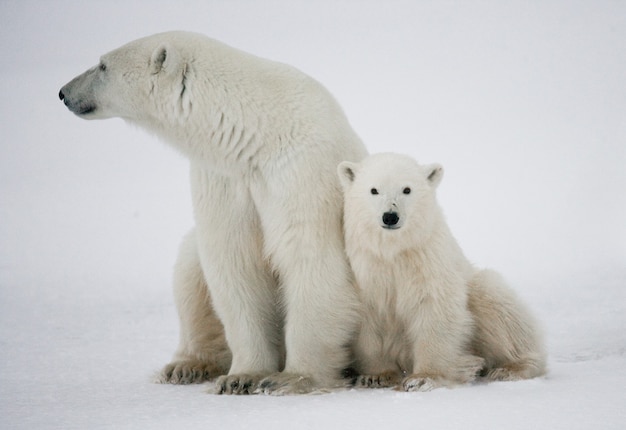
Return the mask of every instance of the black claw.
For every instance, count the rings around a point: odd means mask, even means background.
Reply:
[[[265,389],[270,388],[275,384],[270,380],[266,380],[268,379],[264,380],[260,383],[260,388]]]

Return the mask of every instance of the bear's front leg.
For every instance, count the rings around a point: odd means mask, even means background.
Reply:
[[[361,278],[362,283],[359,283],[363,304],[361,313],[362,317],[361,326],[354,346],[356,369],[359,373],[354,382],[355,387],[364,388],[380,388],[393,387],[400,384],[403,372],[399,367],[400,357],[398,344],[404,345],[404,338],[397,338],[397,333],[386,333],[383,329],[384,322],[380,318],[385,314],[378,309],[380,304],[376,294],[381,288],[376,282],[370,283]],[[380,335],[385,332],[385,339]]]
[[[199,260],[195,229],[183,238],[174,272],[174,295],[180,322],[179,346],[174,356],[173,361],[164,367],[157,380],[162,383],[182,384],[199,383],[227,373],[231,364],[231,353],[225,339],[223,326],[214,311]]]
[[[342,378],[342,371],[348,367],[351,360],[349,348],[358,328],[358,298],[351,271],[344,251],[338,195],[335,202],[330,196],[309,195],[296,186],[294,190],[285,190],[284,185],[290,182],[281,181],[281,194],[276,191],[268,196],[255,198],[263,221],[266,249],[280,280],[285,312],[285,332],[286,364],[283,373],[271,375],[261,382],[260,392],[273,395],[298,394],[343,386],[348,382]]]
[[[471,315],[466,307],[463,293],[454,294],[453,288],[444,300],[438,299],[431,295],[418,306],[414,306],[415,311],[410,316],[405,314],[404,318],[410,319],[407,324],[407,334],[413,342],[413,372],[402,381],[403,388],[407,391],[427,391],[444,386],[448,387],[473,381],[484,364],[484,359],[469,354],[469,343],[471,338],[473,324]],[[443,291],[445,287],[432,288],[436,291]]]
[[[357,296],[351,281],[349,269],[342,252],[334,252],[329,249],[312,252],[311,242],[298,244],[294,242],[295,248],[281,258],[281,263],[287,263],[279,271],[286,306],[285,333],[287,358],[284,372],[270,376],[261,381],[260,392],[273,395],[298,394],[313,392],[321,392],[327,389],[347,386],[347,381],[342,379],[342,372],[350,363],[349,345],[354,336],[357,326]]]
[[[223,325],[227,342],[232,354],[232,363],[228,375],[218,378],[216,392],[224,394],[243,394],[252,392],[262,377],[280,370],[283,354],[280,308],[277,292],[277,283],[263,254],[263,240],[259,219],[248,190],[240,179],[221,176],[197,166],[193,166],[191,179],[197,234],[198,252],[215,310]]]

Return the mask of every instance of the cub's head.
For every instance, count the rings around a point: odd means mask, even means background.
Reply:
[[[439,164],[421,165],[408,156],[389,153],[383,153],[370,156],[359,163],[343,161],[338,167],[338,174],[344,190],[345,204],[344,216],[347,234],[350,230],[355,234],[364,236],[361,240],[375,239],[393,236],[394,240],[402,238],[423,239],[430,231],[438,210],[435,195],[435,191],[443,176],[443,169]]]
[[[103,119],[117,117],[132,121],[163,120],[183,114],[191,105],[190,97],[192,84],[190,77],[189,54],[187,48],[198,37],[190,33],[170,32],[155,35],[136,40],[102,56],[98,64],[79,75],[62,87],[59,93],[59,97],[71,112],[85,119]]]

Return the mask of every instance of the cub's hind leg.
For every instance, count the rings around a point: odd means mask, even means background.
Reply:
[[[474,353],[485,358],[486,363],[482,375],[491,380],[516,380],[532,378],[546,374],[546,356],[541,331],[533,316],[525,305],[509,287],[498,273],[490,270],[481,270],[475,274],[470,283],[468,305],[475,321],[475,328],[472,343]]]

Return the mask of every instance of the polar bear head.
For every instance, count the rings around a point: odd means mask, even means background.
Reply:
[[[373,154],[359,163],[343,161],[338,167],[338,174],[344,190],[346,231],[351,230],[358,235],[364,235],[362,240],[374,239],[383,235],[393,235],[422,241],[432,231],[432,227],[439,214],[435,191],[443,176],[443,169],[439,164],[421,165],[408,156],[390,153]]]
[[[153,35],[133,41],[102,56],[99,63],[63,86],[59,93],[59,97],[72,112],[84,119],[102,119],[118,117],[134,122],[155,122],[171,120],[178,123],[184,120],[191,108],[192,81],[194,49],[202,36],[191,33],[181,32],[170,32]]]

